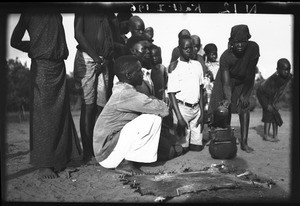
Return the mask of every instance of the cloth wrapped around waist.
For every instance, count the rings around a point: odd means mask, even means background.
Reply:
[[[283,121],[279,112],[277,111],[279,110],[273,110],[272,114],[273,114],[275,121],[278,126],[281,126],[283,123]]]

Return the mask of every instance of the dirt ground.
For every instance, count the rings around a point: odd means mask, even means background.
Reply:
[[[93,162],[87,165],[76,168],[69,168],[59,174],[59,178],[50,180],[39,180],[36,176],[36,169],[29,164],[29,125],[28,121],[19,122],[18,118],[11,118],[7,118],[6,185],[6,196],[5,201],[12,202],[120,202],[128,203],[129,202],[146,202],[153,203],[157,197],[152,195],[142,195],[130,187],[130,185],[124,185],[120,180],[120,175],[113,171],[104,169],[99,165]],[[231,160],[223,161],[225,165],[236,168],[241,171],[249,170],[258,176],[272,180],[276,183],[275,187],[268,189],[226,189],[214,191],[205,191],[194,194],[187,194],[172,198],[168,202],[249,202],[253,201],[266,202],[270,201],[283,202],[289,201],[291,190],[291,168],[290,164],[291,156],[291,145],[292,117],[291,111],[284,110],[280,110],[284,123],[279,129],[278,133],[280,141],[277,143],[262,141],[263,127],[261,120],[262,112],[260,108],[256,108],[251,114],[249,134],[249,144],[256,150],[252,153],[246,153],[240,150],[238,145],[237,157]],[[191,152],[166,162],[159,162],[144,165],[140,168],[146,172],[157,173],[173,173],[182,172],[186,170],[195,171],[200,170],[213,164],[221,164],[222,160],[211,159],[207,146],[202,152]],[[232,125],[235,129],[235,136],[240,137],[238,117],[235,113],[232,118]],[[73,117],[79,135],[79,112],[73,112]],[[207,136],[207,127],[204,131]]]

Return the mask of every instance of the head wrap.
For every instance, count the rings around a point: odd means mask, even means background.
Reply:
[[[229,37],[229,42],[242,41],[246,41],[251,38],[251,35],[250,35],[248,26],[246,25],[240,24],[242,25],[237,25],[232,27],[231,32],[230,39]]]
[[[213,51],[217,51],[217,46],[215,44],[211,43],[210,43],[208,44],[204,47],[204,50],[207,55],[208,54],[212,52]]]

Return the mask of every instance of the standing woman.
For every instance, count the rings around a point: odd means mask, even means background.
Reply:
[[[76,130],[70,110],[69,96],[66,83],[66,72],[64,60],[68,57],[68,50],[65,38],[65,34],[62,22],[62,16],[58,13],[36,13],[29,11],[30,12],[21,14],[19,21],[15,28],[11,37],[11,46],[24,52],[27,52],[31,60],[31,66],[30,70],[31,76],[31,97],[30,120],[30,163],[39,168],[39,176],[42,178],[54,178],[58,177],[57,173],[65,168],[70,160],[80,157],[81,149]],[[27,29],[30,39],[28,42],[22,39]]]
[[[254,150],[248,146],[248,133],[250,117],[250,108],[249,99],[254,85],[256,64],[257,65],[260,54],[259,53],[259,47],[257,43],[253,41],[249,41],[250,37],[251,37],[248,26],[243,24],[232,27],[231,31],[231,35],[229,39],[229,48],[220,56],[220,67],[216,77],[211,97],[208,114],[212,114],[217,108],[221,104],[229,109],[229,116],[228,123],[230,124],[232,113],[238,113],[239,115],[241,136],[240,145],[241,149],[249,153]]]

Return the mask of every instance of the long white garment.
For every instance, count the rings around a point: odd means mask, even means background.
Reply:
[[[136,118],[125,125],[121,131],[118,141],[114,149],[110,155],[106,159],[98,163],[102,166],[106,168],[116,168],[120,164],[123,159],[130,161],[136,162],[149,163],[157,161],[157,154],[158,146],[160,135],[162,118],[156,115],[152,114],[142,114]]]

